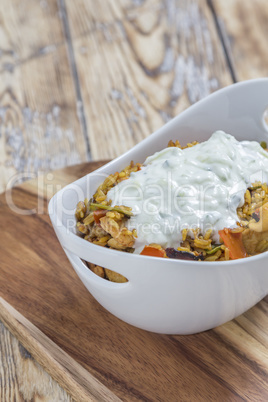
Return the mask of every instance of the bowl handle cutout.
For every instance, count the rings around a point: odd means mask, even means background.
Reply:
[[[90,270],[85,261],[84,261],[74,254],[69,251],[64,250],[70,262],[75,270],[77,274],[88,289],[92,287],[98,288],[115,289],[124,289],[131,283],[128,281],[123,283],[115,282],[110,281],[106,279],[100,277]]]

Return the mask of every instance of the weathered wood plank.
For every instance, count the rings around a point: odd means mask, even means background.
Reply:
[[[5,0],[1,2],[0,59],[0,192],[4,190],[7,185],[13,184],[17,181],[29,178],[39,171],[45,171],[88,160],[90,155],[79,109],[82,102],[77,98],[75,82],[72,70],[69,65],[68,48],[65,44],[66,40],[61,14],[57,4],[57,0],[47,1],[26,0],[22,2],[18,0],[9,1]]]
[[[65,47],[61,45],[55,51],[45,55],[41,58],[34,58],[18,66],[12,71],[7,71],[0,74],[0,191],[4,189],[7,184],[11,185],[20,180],[30,178],[39,171],[46,171],[87,160],[87,153],[83,134],[76,111],[76,102],[73,84],[68,64],[68,59]]]
[[[185,108],[215,90],[232,82],[223,51],[216,29],[212,13],[205,0],[178,1],[174,0],[156,0],[140,2],[127,0],[116,2],[107,1],[99,2],[79,0],[75,2],[67,0],[66,5],[72,34],[74,51],[82,93],[92,154],[94,159],[112,158],[122,153],[147,136]]]
[[[1,22],[0,39],[0,71],[10,71],[17,65],[33,57],[41,56],[54,50],[60,44],[64,43],[64,37],[58,8],[57,4],[57,0],[1,0],[0,17]]]
[[[62,25],[63,27],[66,44],[68,50],[68,54],[70,69],[72,74],[75,92],[77,105],[77,113],[81,124],[81,128],[84,136],[86,155],[87,153],[88,160],[92,159],[91,154],[90,145],[88,137],[87,125],[84,112],[84,107],[82,99],[80,82],[78,78],[77,68],[75,60],[72,39],[70,30],[69,21],[66,9],[65,0],[58,0],[59,8],[61,15]]]
[[[54,401],[61,401],[70,402],[74,400],[55,382],[31,356],[18,341],[4,326],[0,321],[0,376],[2,386],[0,386],[0,401],[34,401],[41,400],[45,402]]]
[[[268,13],[267,0],[256,0],[252,1],[236,0],[210,0],[215,10],[216,15],[221,32],[224,39],[237,80],[243,80],[268,76],[268,55],[267,48],[268,26]]]

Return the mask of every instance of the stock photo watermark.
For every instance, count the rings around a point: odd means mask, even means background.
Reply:
[[[244,195],[247,187],[244,181],[237,182],[231,187],[225,186],[220,183],[216,184],[206,183],[192,185],[186,182],[184,185],[176,186],[176,177],[172,176],[171,172],[167,172],[164,182],[159,183],[155,180],[143,186],[136,182],[125,180],[123,184],[112,187],[113,199],[113,205],[120,205],[132,207],[133,215],[129,223],[129,229],[136,229],[140,233],[146,234],[150,233],[155,234],[159,233],[168,234],[179,233],[183,228],[193,229],[200,228],[204,233],[207,229],[212,229],[216,222],[230,216],[234,222],[237,218],[237,207],[242,206],[244,202]],[[47,214],[47,202],[57,193],[50,206],[50,212],[57,217],[56,226],[65,226],[67,231],[75,233],[76,227],[75,211],[78,202],[93,195],[99,186],[109,175],[102,172],[97,172],[89,175],[82,179],[64,187],[59,181],[57,174],[52,172],[44,174],[22,173],[13,176],[8,182],[6,194],[6,201],[8,206],[13,213],[25,216]],[[34,204],[30,209],[18,202],[18,198],[14,196],[13,188],[20,184],[29,180],[37,196]]]

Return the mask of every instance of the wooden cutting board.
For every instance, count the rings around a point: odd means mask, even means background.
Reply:
[[[268,399],[268,298],[263,300],[248,312],[234,320],[213,330],[195,335],[183,336],[170,336],[154,334],[132,327],[113,316],[98,304],[77,277],[66,257],[55,235],[47,213],[47,200],[62,186],[100,166],[100,161],[67,168],[26,183],[0,196],[0,318],[40,364],[77,400],[104,400],[153,401],[240,400],[263,401]]]

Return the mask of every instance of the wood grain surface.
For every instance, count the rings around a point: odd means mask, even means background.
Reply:
[[[91,134],[90,141],[93,159],[112,158],[121,154],[154,131],[179,112],[218,88],[233,83],[226,64],[224,53],[219,41],[212,13],[204,0],[184,1],[167,1],[155,0],[144,2],[121,1],[115,2],[104,0],[98,10],[91,7],[90,2],[79,1],[77,2],[66,1],[67,12],[70,17],[70,29],[73,40],[73,46],[88,130]],[[101,66],[106,66],[104,74]]]
[[[155,0],[139,1],[133,0],[103,1],[69,0],[2,0],[0,14],[1,23],[0,52],[0,191],[20,180],[25,180],[34,174],[93,159],[113,158],[125,151],[191,104],[213,91],[234,81],[267,75],[267,58],[266,43],[268,20],[266,0],[247,1],[239,0]]]
[[[3,0],[0,17],[3,22],[0,37],[1,54],[0,65],[0,191],[20,180],[25,180],[34,174],[93,159],[113,158],[130,148],[179,112],[211,92],[232,82],[212,13],[205,0],[177,1],[152,0],[142,1],[122,0],[118,1],[106,0],[97,1],[73,0],[24,0]]]
[[[2,323],[0,323],[0,357],[1,361],[0,370],[1,385],[0,390],[0,401],[42,401],[46,402],[55,401],[61,401],[72,402],[73,400],[64,389],[60,387],[56,381],[52,379],[36,361],[28,351],[18,342],[17,338],[8,331]],[[2,303],[1,303],[1,309],[5,308]],[[13,355],[13,359],[9,358]]]
[[[143,331],[126,324],[110,314],[99,305],[84,287],[69,264],[57,240],[46,212],[40,214],[20,215],[10,210],[6,203],[6,194],[0,196],[1,225],[5,228],[5,233],[0,230],[0,248],[2,259],[0,271],[1,287],[0,294],[3,299],[0,311],[0,318],[34,356],[63,387],[76,399],[86,400],[89,396],[96,400],[110,400],[117,397],[124,400],[248,400],[259,401],[268,399],[268,339],[267,335],[268,319],[268,298],[235,320],[217,328],[200,334],[187,336],[166,336]],[[40,193],[40,179],[32,183],[25,184],[12,190],[12,199],[17,208],[32,210],[40,205],[40,197],[46,205],[45,192]],[[62,182],[66,183],[75,177],[79,177],[96,167],[96,163],[82,165],[58,172],[48,180],[53,181],[55,188]],[[17,233],[25,233],[18,242]],[[10,303],[19,313],[5,303]],[[83,370],[88,376],[81,376]]]
[[[48,373],[51,373],[57,381],[73,394],[75,400],[82,401],[96,400],[97,401],[107,400],[115,402],[119,400],[111,391],[104,386],[91,375],[46,336],[13,308],[7,302],[0,298],[1,312],[1,319],[5,322],[7,326],[18,338],[22,340],[26,347],[30,349],[32,354],[47,368]],[[63,400],[72,401],[72,398],[54,381],[48,376],[34,360],[35,371],[32,364],[28,368],[24,358],[23,373],[20,372],[21,364],[18,365],[16,372],[24,376],[22,384],[18,383],[20,394],[24,400],[33,400],[37,395],[43,399]],[[27,359],[33,359],[27,350],[19,344],[20,354]],[[26,380],[30,381],[35,381],[33,387],[29,387]],[[14,386],[10,390],[6,389],[4,395],[8,395],[9,391],[13,391]],[[27,369],[30,369],[30,373],[27,373]],[[29,393],[29,389],[34,392]],[[3,400],[9,399],[4,397]]]
[[[88,160],[87,139],[84,134],[77,111],[77,100],[72,73],[70,69],[67,49],[58,6],[56,1],[12,0],[5,0],[1,2],[0,15],[1,22],[0,41],[1,50],[0,69],[0,192],[8,185],[13,185],[19,181],[28,179],[38,172],[43,172]]]
[[[231,69],[234,75],[234,79],[238,81],[268,76],[268,55],[267,48],[268,26],[268,9],[266,0],[243,1],[239,0],[211,0],[214,7],[215,15],[221,35],[227,51]]]

